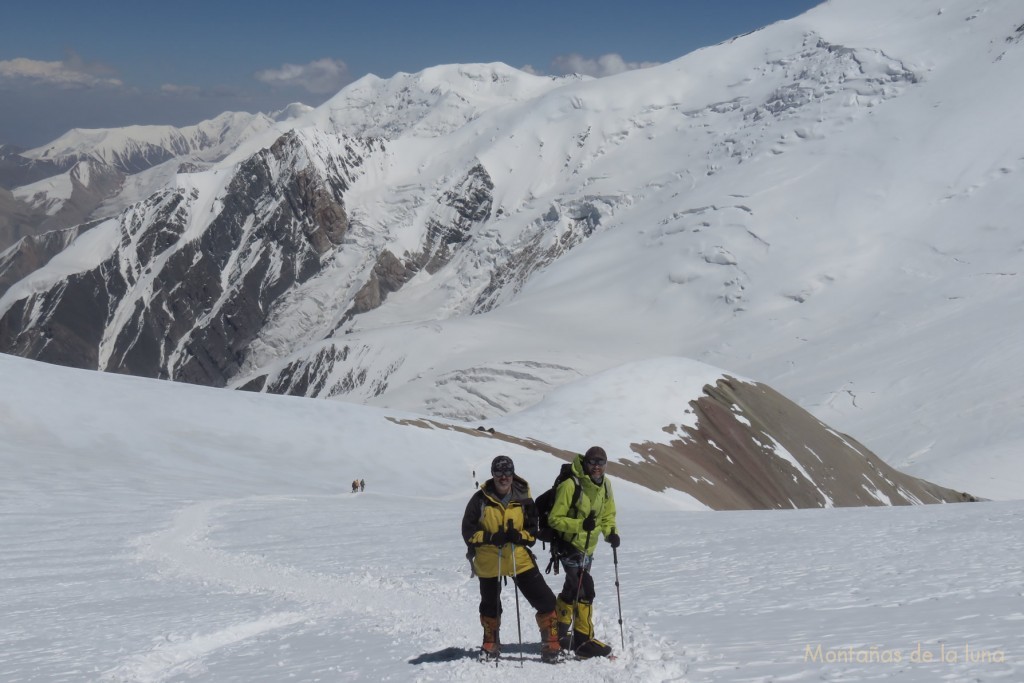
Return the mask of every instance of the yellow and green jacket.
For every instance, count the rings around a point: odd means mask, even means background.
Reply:
[[[616,525],[616,508],[609,479],[605,475],[601,484],[596,484],[583,470],[583,455],[577,455],[572,464],[572,469],[578,484],[571,477],[562,482],[558,487],[548,519],[548,523],[562,541],[589,556],[593,555],[599,540],[599,535],[609,536]],[[587,532],[582,529],[583,520],[590,515],[591,511],[595,512],[595,529],[590,532],[590,541],[587,545]],[[574,507],[572,503],[574,488],[579,485],[582,489]]]
[[[536,541],[537,519],[536,507],[531,497],[528,482],[514,474],[509,502],[504,506],[493,486],[493,480],[487,480],[469,501],[462,522],[462,535],[473,556],[472,561],[475,573],[482,578],[493,578],[499,575],[499,553],[501,576],[511,576],[526,571],[535,565],[534,558],[525,546],[506,544],[500,547],[489,543],[492,534],[500,530],[506,530],[510,520],[515,529],[520,531],[526,544],[531,546]]]

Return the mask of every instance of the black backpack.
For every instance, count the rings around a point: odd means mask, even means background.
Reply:
[[[548,522],[548,518],[554,503],[558,488],[566,479],[571,479],[574,484],[570,510],[576,508],[581,492],[580,482],[572,470],[572,463],[564,463],[551,488],[545,491],[536,498],[535,502],[538,514],[538,530],[537,537],[543,543],[551,544],[552,558],[547,567],[546,573],[550,573],[553,566],[555,575],[559,572],[558,558],[561,553],[563,543],[555,530],[551,528]]]

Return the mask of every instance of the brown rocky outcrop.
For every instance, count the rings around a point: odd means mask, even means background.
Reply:
[[[638,439],[631,447],[641,460],[609,460],[607,474],[657,491],[680,490],[713,510],[812,508],[922,504],[973,501],[975,497],[899,472],[852,438],[837,432],[765,384],[740,381],[726,375],[714,385],[705,385],[703,395],[690,401],[688,412],[678,423],[664,426],[665,439]],[[476,437],[496,439],[571,461],[575,452],[530,438],[425,419],[393,421],[413,426],[459,431]],[[544,482],[534,482],[538,491],[543,490]]]
[[[633,451],[643,457],[641,462],[623,462],[621,476],[658,490],[670,488],[685,492],[715,510],[900,505],[920,503],[957,502],[965,499],[963,494],[899,472],[851,437],[838,433],[768,386],[724,377],[713,386],[705,386],[704,395],[690,402],[697,426],[665,425],[666,441],[645,440],[632,444]]]

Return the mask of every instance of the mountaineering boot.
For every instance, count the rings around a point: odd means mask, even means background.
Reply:
[[[562,623],[560,620],[557,623],[558,638],[560,646],[563,651],[568,651],[571,647],[571,638],[570,631],[571,625]]]
[[[611,655],[612,648],[608,645],[594,638],[590,638],[575,647],[574,654],[581,659],[586,659],[594,657],[607,657]]]
[[[593,637],[592,604],[588,602],[580,601],[576,603],[574,631],[572,638],[573,652],[580,658],[588,658],[600,656],[609,656],[611,652],[611,647]]]
[[[547,613],[537,613],[536,620],[540,630],[541,640],[541,660],[544,662],[553,662],[557,660],[562,648],[559,643],[558,636],[558,624],[555,610]]]
[[[483,627],[483,642],[481,648],[481,653],[484,657],[492,659],[497,658],[500,654],[500,638],[499,634],[500,626],[500,619],[496,617],[489,617],[481,615],[480,620]]]
[[[569,631],[572,623],[573,615],[573,608],[571,604],[564,601],[560,597],[556,597],[557,632],[558,638],[561,649],[566,650],[570,649],[570,638]]]

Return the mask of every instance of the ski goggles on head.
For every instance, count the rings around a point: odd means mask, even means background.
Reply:
[[[492,476],[512,476],[514,473],[514,463],[510,457],[503,455],[498,455],[491,461],[491,472]]]

